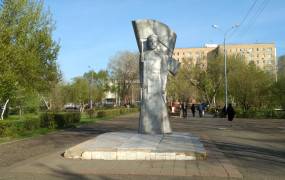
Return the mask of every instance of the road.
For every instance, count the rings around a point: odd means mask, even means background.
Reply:
[[[231,128],[225,119],[219,118],[212,118],[208,116],[203,118],[185,118],[171,117],[171,123],[174,131],[185,132],[190,132],[200,137],[208,153],[208,159],[197,161],[90,161],[63,159],[62,154],[66,149],[84,141],[106,132],[119,131],[136,131],[138,123],[138,114],[132,114],[119,117],[112,120],[103,121],[93,124],[86,125],[76,128],[60,131],[46,135],[8,143],[0,144],[0,179],[105,179],[216,179],[285,179],[285,120],[253,119],[235,119]]]

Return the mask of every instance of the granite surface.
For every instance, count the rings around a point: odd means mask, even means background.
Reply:
[[[186,133],[176,132],[169,134],[159,134],[155,135],[143,134],[138,134],[134,132],[112,132],[100,135],[95,138],[89,140],[75,146],[65,151],[64,156],[66,158],[92,160],[90,159],[111,160],[197,160],[206,159],[207,155],[206,151],[202,143],[200,142],[198,137],[194,136],[190,133]]]

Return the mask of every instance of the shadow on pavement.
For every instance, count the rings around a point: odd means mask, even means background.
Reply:
[[[285,160],[285,152],[283,151],[276,150],[265,148],[255,146],[239,144],[232,143],[220,142],[215,141],[214,144],[225,153],[226,156],[232,158],[237,158],[242,160],[253,161],[251,160],[263,161],[267,161],[267,163],[274,164],[278,165],[279,164],[284,166]]]

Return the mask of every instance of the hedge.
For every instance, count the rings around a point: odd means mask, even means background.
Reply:
[[[265,118],[269,118],[284,119],[285,117],[285,111],[279,111],[267,109],[265,110],[257,110],[251,109],[253,110],[244,111],[240,110],[236,110],[236,117],[241,118],[261,118],[259,119]]]
[[[20,134],[23,132],[28,131],[32,131],[41,128],[55,129],[58,128],[65,128],[71,126],[72,124],[79,123],[81,117],[79,112],[67,112],[57,113],[47,112],[45,113],[41,113],[38,118],[38,116],[26,116],[22,117],[22,120],[1,120],[0,123],[0,137],[5,137],[9,136],[12,137]],[[133,112],[137,112],[139,110],[136,108],[117,108],[119,109],[115,109],[97,110],[91,113],[95,116],[99,118],[104,117],[112,117],[124,114]]]
[[[64,128],[76,123],[80,122],[80,113],[78,112],[73,112],[55,113],[48,112],[46,113],[41,113],[40,116],[40,126],[46,128]]]
[[[133,112],[137,112],[139,110],[136,108],[120,108],[116,109],[112,109],[100,110],[96,112],[96,117],[100,118],[103,117],[111,116],[111,117],[120,115]]]
[[[64,128],[76,123],[80,122],[80,114],[79,112],[67,113],[53,113],[47,112],[49,113],[41,113],[39,117],[33,116],[27,116],[22,118],[24,119],[20,120],[1,120],[0,123],[0,137],[5,137],[9,136],[11,137],[16,136],[26,131],[32,131],[41,128],[47,128],[51,129],[60,128]]]
[[[40,128],[40,122],[38,118],[36,117],[25,117],[25,119],[23,120],[1,120],[0,123],[0,137],[12,136],[12,137],[25,131],[32,131],[36,129]]]

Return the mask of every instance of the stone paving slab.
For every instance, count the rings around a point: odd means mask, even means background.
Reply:
[[[198,137],[194,136],[190,133],[186,133],[176,132],[171,134],[159,135],[155,135],[139,134],[132,132],[113,132],[100,135],[97,137],[77,145],[65,151],[64,156],[66,158],[76,159],[93,160],[95,159],[100,160],[199,160],[206,159],[207,154],[205,149],[202,143],[200,142]]]
[[[28,175],[32,173],[34,178],[39,174],[43,176],[52,175],[50,176],[61,174],[69,174],[75,177],[83,177],[82,179],[88,176],[97,175],[95,176],[106,175],[110,176],[113,175],[121,175],[152,176],[158,176],[158,179],[163,179],[168,176],[183,177],[187,178],[194,177],[199,177],[204,178],[208,177],[212,178],[239,179],[243,178],[237,169],[224,157],[223,153],[218,153],[217,156],[212,156],[210,151],[208,160],[187,161],[173,160],[159,160],[141,161],[137,160],[131,161],[122,161],[112,160],[108,161],[102,160],[96,160],[90,161],[67,159],[60,156],[60,151],[41,158],[33,160],[32,162],[23,162],[10,169],[8,173],[14,175],[9,177],[11,177],[24,174]],[[23,176],[19,176],[24,179]]]

